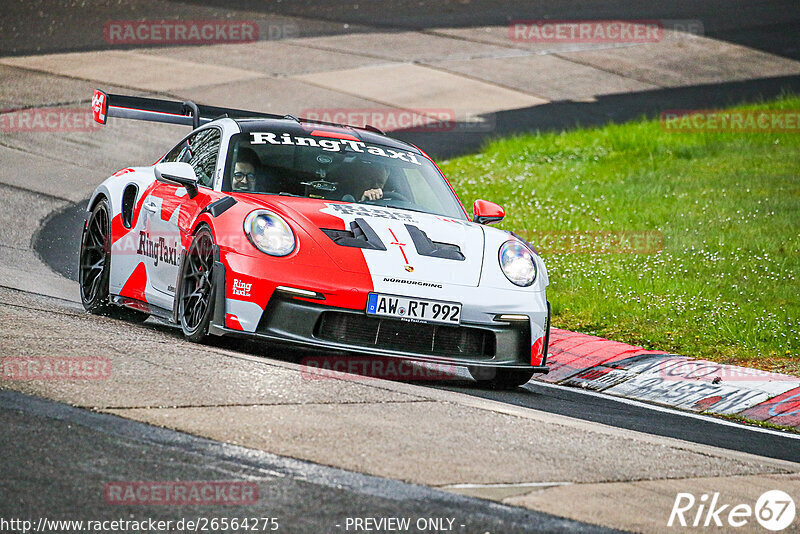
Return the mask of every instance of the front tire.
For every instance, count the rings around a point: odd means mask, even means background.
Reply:
[[[103,198],[96,204],[91,213],[81,241],[79,269],[79,279],[81,300],[86,311],[93,314],[113,317],[117,319],[138,322],[142,322],[147,319],[149,315],[143,312],[112,304],[110,300],[109,287],[111,254],[110,247],[111,238],[110,209],[107,199]]]
[[[535,371],[524,369],[514,369],[498,367],[469,367],[468,369],[472,377],[477,381],[479,386],[494,389],[513,389],[526,384],[532,377]]]
[[[214,244],[213,237],[209,228],[204,226],[195,234],[186,256],[181,271],[180,293],[178,297],[178,316],[182,330],[186,339],[192,342],[201,342],[207,337],[210,323],[213,316],[213,306],[215,295],[215,289],[212,275],[214,260]]]

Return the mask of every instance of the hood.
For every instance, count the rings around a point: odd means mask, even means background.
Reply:
[[[276,198],[270,195],[269,204],[281,207],[285,214],[303,226],[341,269],[361,273],[365,268],[364,261],[353,262],[354,253],[360,252],[373,279],[395,278],[410,282],[442,283],[475,287],[479,285],[484,255],[484,232],[481,226],[470,222],[435,215],[373,205],[333,202],[302,198]]]

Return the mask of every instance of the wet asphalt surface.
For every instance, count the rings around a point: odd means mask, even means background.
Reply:
[[[531,511],[261,453],[10,392],[0,391],[0,514],[1,518],[98,519],[191,519],[219,517],[277,517],[280,532],[346,532],[347,517],[453,518],[455,532],[603,531],[598,528]],[[355,31],[505,24],[514,19],[571,18],[658,18],[703,20],[707,35],[800,60],[800,5],[796,2],[753,3],[749,2],[585,2],[576,8],[575,3],[431,0],[385,3],[319,1],[265,2],[241,0],[236,9],[249,10],[268,22],[291,16],[322,23],[299,26],[302,35],[321,35]],[[610,398],[588,397],[579,391],[550,388],[533,383],[510,393],[480,390],[465,382],[440,386],[463,393],[623,428],[787,460],[800,459],[800,440],[632,406]],[[190,0],[184,3],[137,1],[123,5],[102,0],[86,3],[22,2],[11,5],[0,19],[0,55],[7,55],[105,48],[103,41],[88,28],[100,28],[103,21],[159,17],[189,17],[225,11],[229,3],[218,0]],[[800,88],[800,76],[670,89],[604,97],[590,103],[556,102],[534,108],[497,113],[495,135],[624,121],[669,107],[711,107]],[[102,495],[105,483],[122,480],[217,480],[254,482],[258,487],[259,501],[249,506],[161,506],[108,504]],[[74,279],[83,205],[77,205],[50,217],[43,231],[48,244],[37,243],[37,252],[54,270]],[[477,149],[487,139],[484,132],[465,132],[459,135],[401,134],[397,136],[420,145],[436,157],[448,157]],[[780,20],[761,15],[767,11],[781,11]]]
[[[181,519],[201,524],[214,518],[257,518],[258,529],[249,528],[245,531],[269,532],[316,533],[354,531],[356,518],[409,518],[411,527],[406,532],[429,532],[430,521],[444,521],[455,533],[588,532],[611,532],[608,530],[524,509],[452,494],[429,488],[345,471],[224,444],[12,392],[0,391],[0,474],[0,518],[27,520],[84,520],[173,521],[171,531],[192,530],[176,528]],[[121,502],[105,486],[130,481],[164,482],[171,481],[246,483],[258,486],[246,504],[215,504],[226,499],[218,492],[204,504],[187,504],[181,501],[165,504],[129,496]],[[72,532],[78,529],[64,527],[49,531]],[[229,490],[229,501],[237,496]]]
[[[800,435],[792,433],[760,432],[742,425],[723,425],[710,418],[690,418],[679,412],[655,411],[648,407],[625,403],[610,396],[590,396],[579,390],[564,387],[554,388],[531,381],[525,386],[514,391],[495,391],[476,388],[464,371],[465,381],[435,386],[458,391],[462,393],[520,406],[627,429],[780,459],[795,461],[800,457]],[[48,265],[66,277],[77,281],[76,269],[81,228],[85,204],[78,204],[55,214],[47,221],[39,235],[48,237],[35,242],[35,249]],[[246,346],[239,348],[232,346],[236,350],[247,350]]]

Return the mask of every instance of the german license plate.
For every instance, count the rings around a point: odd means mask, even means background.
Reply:
[[[459,325],[461,316],[461,303],[456,303],[373,293],[369,293],[366,312],[369,315],[395,318],[413,322],[436,323],[454,325]]]

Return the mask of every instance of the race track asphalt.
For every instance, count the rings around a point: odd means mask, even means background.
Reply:
[[[176,331],[159,324],[127,325],[77,314],[74,302],[32,298],[35,293],[69,295],[74,283],[50,287],[55,278],[49,268],[73,280],[84,197],[99,179],[96,168],[130,163],[121,156],[146,158],[169,137],[138,123],[136,129],[106,128],[105,137],[55,135],[45,144],[24,133],[0,144],[5,159],[0,183],[5,209],[0,216],[0,254],[17,278],[3,281],[3,334],[14,338],[13,354],[92,354],[75,340],[109,337],[106,349],[132,378],[114,387],[133,389],[135,379],[145,384],[139,393],[126,391],[128,404],[92,403],[77,390],[31,390],[63,402],[0,390],[0,517],[83,519],[206,517],[250,513],[276,515],[287,532],[341,532],[347,517],[452,517],[464,532],[602,531],[594,522],[640,531],[658,531],[676,491],[684,491],[707,475],[713,488],[789,487],[784,479],[769,478],[799,470],[769,459],[796,462],[800,457],[800,440],[794,435],[754,428],[571,389],[532,382],[513,392],[478,390],[471,381],[407,384],[406,395],[443,396],[440,402],[359,402],[342,395],[328,405],[281,404],[299,383],[275,384],[290,374],[281,366],[293,356],[273,352],[252,359],[252,345],[223,344],[224,357],[202,356],[206,366],[193,367],[205,349],[185,349]],[[297,24],[303,37],[329,36],[438,27],[440,34],[508,23],[512,18],[650,18],[703,20],[707,36],[785,58],[800,59],[796,36],[800,28],[800,6],[795,2],[647,2],[521,3],[496,0],[396,2],[388,14],[384,3],[351,2],[349,11],[334,1],[260,2],[245,0],[237,3],[238,12],[266,24]],[[496,465],[448,466],[465,451],[471,435],[452,440],[452,451],[420,450],[421,464],[398,475],[381,472],[395,449],[378,450],[343,428],[340,458],[315,443],[320,413],[352,418],[362,430],[381,413],[388,433],[391,409],[419,406],[492,406],[478,420],[498,422],[497,413],[512,414],[518,426],[534,416],[539,428],[525,436],[502,424],[475,425],[474,433],[502,445],[541,443],[541,454],[531,454],[529,479],[546,480],[539,495]],[[410,133],[402,135],[440,158],[478,149],[487,137],[531,130],[555,130],[651,115],[664,108],[711,107],[800,89],[800,76],[785,74],[603,95],[587,101],[558,100],[534,107],[496,112],[494,132],[446,134]],[[113,3],[91,0],[80,10],[54,2],[47,10],[35,1],[11,5],[0,21],[0,56],[107,48],[98,29],[107,20],[164,17],[210,18],[227,12],[228,3],[215,0],[180,2],[137,0],[119,8]],[[246,356],[251,367],[247,379],[265,381],[265,396],[280,399],[259,407],[276,417],[260,426],[288,423],[285,438],[246,448],[130,420],[134,418],[200,433],[207,419],[212,428],[237,427],[225,440],[233,442],[242,428],[258,436],[259,419],[249,428],[215,414],[245,413],[249,404],[216,407],[156,400],[188,393],[165,390],[235,367]],[[258,484],[261,500],[245,510],[224,507],[108,506],[101,493],[105,483],[116,480],[248,480]],[[35,104],[73,103],[91,87],[88,81],[27,71],[21,81],[37,79],[36,85],[4,88],[4,93],[48,93]],[[477,483],[479,495],[516,506],[461,496],[407,480],[460,471],[510,486]],[[666,484],[661,497],[643,490],[643,478]],[[619,450],[594,450],[598,436],[611,436]],[[262,451],[282,440],[297,449],[279,455]],[[239,395],[256,389],[244,379],[226,389]],[[458,421],[436,420],[442,435],[451,435]],[[398,418],[410,427],[409,438],[428,421]],[[325,397],[330,384],[299,385]],[[296,416],[305,433],[291,435],[290,424]],[[104,143],[112,136],[122,149],[110,152]],[[204,386],[216,394],[225,389],[211,379]],[[621,486],[624,495],[608,502],[605,496]],[[333,468],[343,455],[353,469]],[[45,222],[35,233],[29,221],[43,217]],[[0,383],[0,389],[26,389],[20,384]],[[550,482],[569,479],[570,486],[549,487]],[[570,521],[525,506],[583,520]],[[111,340],[125,345],[125,353],[117,354]],[[645,504],[653,517],[646,517],[636,505]],[[3,338],[3,356],[13,346]],[[70,326],[58,331],[58,317]],[[315,415],[304,420],[298,414],[301,410]],[[592,490],[602,497],[581,498]],[[590,468],[609,468],[602,476]],[[206,419],[191,412],[210,412]],[[563,450],[547,450],[558,442]]]
[[[319,465],[220,443],[108,415],[103,415],[12,392],[0,391],[0,443],[4,443],[0,460],[0,518],[57,521],[101,521],[123,519],[130,521],[171,521],[222,518],[259,518],[257,531],[265,532],[263,518],[277,518],[278,532],[315,534],[353,531],[356,518],[410,518],[412,527],[406,532],[428,532],[415,526],[418,521],[450,519],[453,532],[607,532],[613,531],[538,512]],[[258,487],[256,503],[243,505],[185,504],[108,504],[103,490],[109,482],[130,481],[227,481],[255,483]],[[58,532],[81,532],[77,529],[62,528]]]

